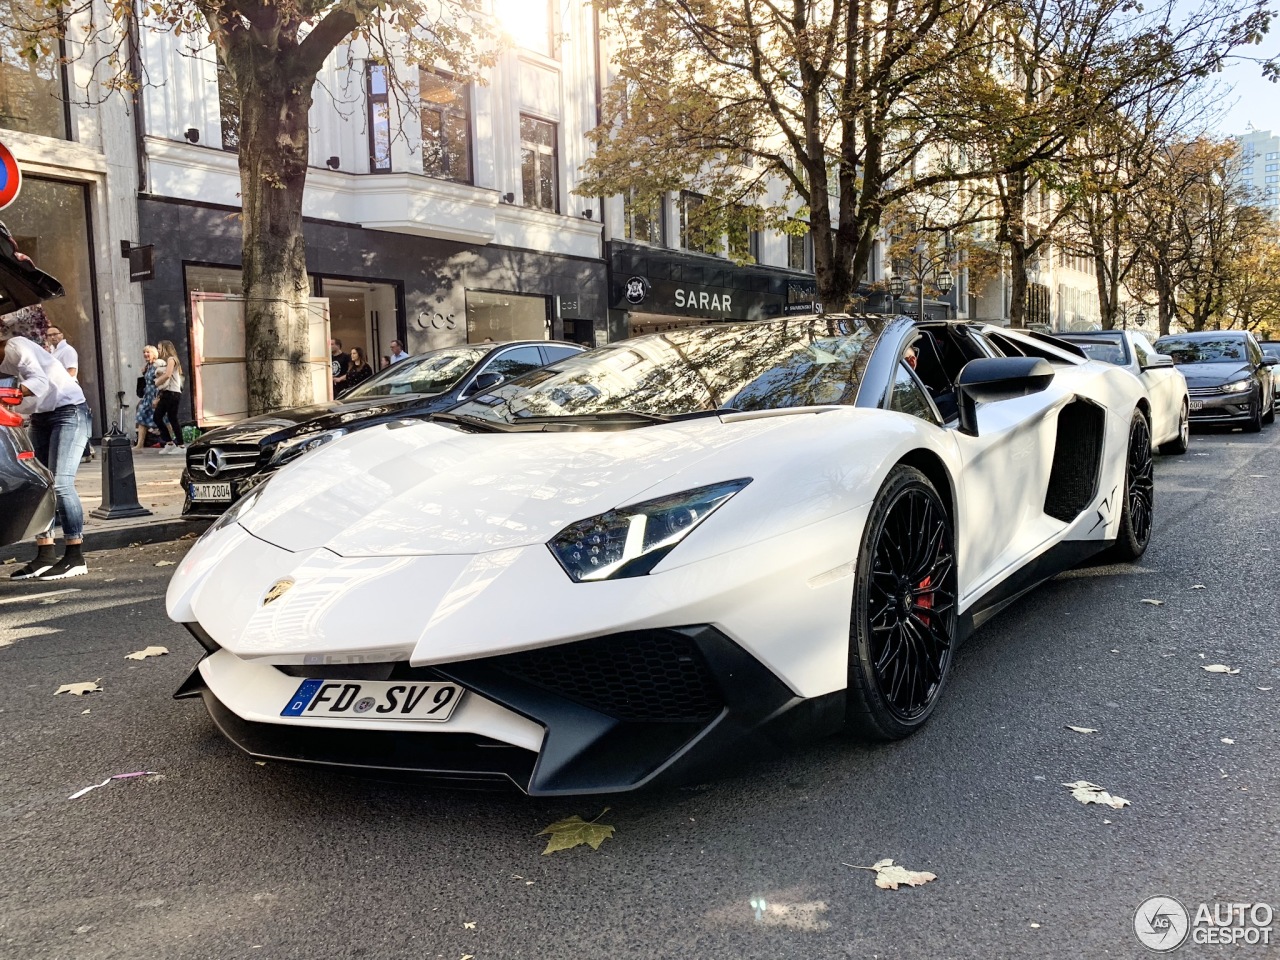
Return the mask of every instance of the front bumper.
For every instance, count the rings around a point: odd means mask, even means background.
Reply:
[[[838,729],[843,722],[844,691],[811,698],[799,697],[765,666],[712,626],[632,631],[516,653],[416,668],[402,661],[352,665],[275,666],[217,650],[204,659],[175,697],[201,696],[221,733],[253,757],[405,775],[447,784],[509,782],[530,795],[607,793],[685,781],[741,756],[757,757]],[[303,678],[447,680],[461,684],[469,693],[447,723],[372,724],[359,720],[305,721],[279,718],[279,712]]]
[[[1194,423],[1224,423],[1246,421],[1251,417],[1251,409],[1254,395],[1251,390],[1243,393],[1190,396],[1190,420]],[[1199,409],[1195,409],[1197,404],[1201,405]]]

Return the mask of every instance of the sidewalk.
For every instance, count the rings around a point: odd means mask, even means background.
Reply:
[[[132,544],[176,540],[189,533],[201,533],[208,521],[182,519],[180,515],[184,494],[179,482],[184,463],[184,456],[159,456],[157,450],[133,451],[133,459],[139,505],[151,511],[151,515],[107,521],[92,517],[91,512],[101,504],[103,466],[100,450],[95,447],[95,461],[82,463],[77,474],[76,484],[85,512],[85,550],[90,551],[114,549]]]

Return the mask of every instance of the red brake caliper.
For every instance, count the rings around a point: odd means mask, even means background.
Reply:
[[[925,610],[932,610],[934,601],[934,592],[929,592],[921,595],[916,599],[915,604],[918,608]],[[918,588],[922,590],[929,590],[931,587],[931,575],[926,577],[918,584]],[[931,626],[931,622],[928,614],[923,614],[919,617],[926,626]]]

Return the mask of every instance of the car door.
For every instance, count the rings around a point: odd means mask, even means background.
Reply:
[[[1254,371],[1254,377],[1260,385],[1263,410],[1270,408],[1272,398],[1274,394],[1273,381],[1273,371],[1271,367],[1263,365],[1263,353],[1252,333],[1246,333],[1246,355]]]
[[[1174,366],[1148,366],[1151,357],[1159,355],[1153,346],[1140,334],[1130,334],[1130,340],[1139,377],[1143,382],[1152,404],[1153,414],[1153,442],[1157,444],[1166,442],[1177,435],[1183,402],[1186,398],[1186,382],[1181,373]]]

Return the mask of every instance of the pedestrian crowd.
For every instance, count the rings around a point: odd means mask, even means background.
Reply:
[[[348,392],[374,375],[375,371],[362,347],[352,347],[349,353],[344,351],[342,340],[332,337],[330,341],[333,395],[337,397]],[[410,357],[401,340],[392,340],[390,344],[391,354],[382,356],[379,371]]]

